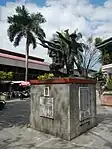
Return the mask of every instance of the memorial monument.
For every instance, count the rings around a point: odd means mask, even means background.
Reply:
[[[43,132],[51,134],[55,136],[63,139],[70,140],[93,127],[96,126],[96,81],[94,80],[82,78],[77,78],[73,77],[74,75],[74,63],[77,67],[81,76],[82,74],[82,69],[79,60],[81,61],[81,52],[83,52],[83,47],[82,49],[83,44],[77,42],[79,37],[81,37],[81,34],[76,34],[76,30],[73,34],[69,35],[68,30],[66,30],[64,35],[61,33],[57,32],[57,39],[50,42],[44,39],[40,39],[42,47],[48,48],[48,53],[52,60],[52,64],[50,65],[50,69],[54,74],[56,78],[45,80],[30,80],[31,86],[31,110],[30,121],[31,127]],[[64,75],[68,77],[58,77],[58,72],[66,65],[67,73]]]

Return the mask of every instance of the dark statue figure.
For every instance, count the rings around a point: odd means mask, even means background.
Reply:
[[[50,64],[50,65],[49,68],[50,66],[50,71],[54,73],[55,75],[58,74],[59,74],[59,70],[63,68],[64,68],[64,61],[63,52],[61,51],[61,47],[58,42],[56,43],[50,42],[39,38],[39,39],[41,42],[40,46],[41,44],[43,47],[48,49],[48,54],[51,59],[52,57],[52,64]]]
[[[81,52],[83,52],[82,44],[80,43],[78,43],[78,39],[82,37],[81,33],[76,34],[76,31],[73,33],[69,35],[68,30],[63,31],[65,32],[68,37],[69,38],[64,37],[61,33],[57,32],[58,37],[56,41],[56,39],[52,41],[48,41],[43,39],[44,38],[39,38],[39,39],[41,42],[40,46],[41,45],[46,48],[48,49],[49,58],[50,56],[52,59],[52,64],[50,65],[50,69],[54,74],[58,74],[63,67],[64,69],[64,66],[66,66],[67,74],[67,76],[74,76],[74,62],[77,67],[80,74],[82,73],[81,70],[82,72],[81,66],[77,63],[78,59],[76,59],[77,55],[80,54],[81,56]],[[68,48],[63,47],[61,42],[64,42],[67,46]],[[61,40],[61,41],[59,40],[60,38]]]
[[[78,64],[76,62],[75,57],[78,53],[79,51],[82,52],[83,52],[82,45],[81,44],[77,42],[78,38],[81,38],[82,36],[80,33],[76,34],[76,31],[70,35],[69,34],[69,39],[71,40],[67,40],[61,33],[57,32],[60,38],[61,38],[68,44],[69,52],[67,56],[67,60],[68,68],[69,69],[68,74],[69,76],[73,76],[74,74],[74,61],[77,67]],[[68,30],[64,31],[67,32],[68,35]]]

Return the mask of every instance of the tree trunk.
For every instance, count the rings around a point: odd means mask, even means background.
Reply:
[[[25,57],[26,55],[25,59],[26,57],[25,66],[25,81],[29,80],[28,79],[28,59],[29,53],[29,49],[28,38],[26,41],[26,53]]]

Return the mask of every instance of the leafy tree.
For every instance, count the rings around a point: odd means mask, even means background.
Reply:
[[[9,25],[8,32],[9,40],[12,42],[14,42],[14,47],[19,46],[19,44],[23,37],[26,39],[25,49],[26,53],[26,66],[25,79],[27,82],[28,66],[28,62],[29,50],[29,46],[32,45],[33,47],[33,49],[35,49],[37,45],[36,41],[36,37],[41,37],[41,38],[45,37],[45,34],[43,30],[40,25],[41,24],[45,22],[46,21],[42,14],[40,13],[36,13],[30,14],[25,7],[26,6],[19,7],[19,5],[16,9],[16,14],[12,16],[8,17],[8,21]]]

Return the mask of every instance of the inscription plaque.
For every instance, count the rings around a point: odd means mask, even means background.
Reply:
[[[49,97],[40,97],[40,116],[43,117],[52,118],[52,120],[54,116],[53,115],[53,102],[54,102],[53,98]]]
[[[90,101],[88,97],[89,96],[88,92],[89,94],[88,87],[79,87],[79,117],[80,121],[82,121],[88,118],[89,118],[90,114]]]
[[[44,89],[44,96],[49,96],[49,86],[46,86]]]

